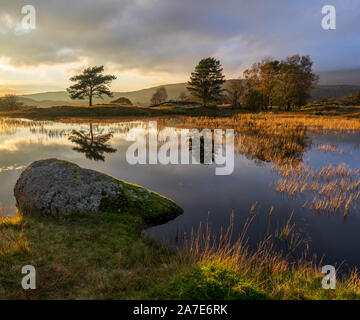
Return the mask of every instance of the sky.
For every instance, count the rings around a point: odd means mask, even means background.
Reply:
[[[9,93],[19,94],[63,90],[70,85],[69,78],[89,65],[104,65],[106,72],[118,76],[111,86],[114,91],[130,91],[165,84],[187,81],[192,70],[201,58],[212,56],[221,60],[226,78],[238,78],[248,66],[266,57],[282,58],[297,53],[310,54],[314,62],[314,68],[319,71],[360,68],[360,1],[354,0],[173,0],[0,0],[0,94]],[[322,7],[331,4],[336,8],[336,30],[323,30],[321,23],[323,18]],[[35,9],[36,24],[35,29],[29,30],[24,29],[21,22],[25,15],[21,12],[24,5],[32,5]]]

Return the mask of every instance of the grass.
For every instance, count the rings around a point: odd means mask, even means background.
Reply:
[[[218,242],[213,240],[210,230],[194,232],[187,240],[183,249],[174,250],[142,237],[140,234],[143,224],[142,218],[131,215],[108,214],[71,214],[49,219],[41,216],[17,216],[13,218],[7,218],[8,223],[0,225],[0,299],[237,299],[246,300],[269,299],[360,299],[360,281],[355,271],[347,277],[338,281],[336,290],[327,291],[321,288],[322,273],[314,263],[303,260],[293,261],[284,255],[274,251],[269,238],[260,243],[257,250],[250,252],[242,235],[234,245],[230,241],[232,229],[227,230]],[[21,288],[21,267],[29,264],[35,266],[37,274],[37,289],[26,291]],[[290,237],[289,232],[285,232],[285,237]]]
[[[90,107],[81,105],[65,106],[57,106],[46,108],[33,108],[8,112],[0,112],[0,116],[7,117],[25,118],[35,120],[61,120],[75,118],[99,119],[116,118],[156,117],[173,116],[184,116],[197,117],[201,116],[214,117],[230,117],[240,114],[257,114],[252,111],[241,109],[234,109],[227,105],[210,108],[204,108],[200,106],[189,105],[165,104],[161,106],[155,107],[132,106],[110,103],[108,104],[101,104]],[[325,106],[309,105],[300,109],[294,109],[290,112],[285,112],[278,108],[274,108],[270,114],[278,114],[285,115],[298,114],[314,116],[322,116],[352,118],[360,118],[360,106],[354,106],[349,107],[343,106]]]
[[[70,214],[51,219],[35,215],[18,216],[0,220],[0,298],[5,299],[240,299],[244,300],[271,299],[360,299],[360,278],[355,269],[337,280],[337,290],[324,290],[321,286],[322,275],[319,262],[303,258],[294,259],[291,254],[300,241],[294,234],[294,225],[289,222],[259,244],[256,250],[249,250],[245,239],[246,229],[236,243],[231,242],[232,227],[225,232],[219,241],[215,241],[210,230],[195,232],[188,237],[183,249],[173,249],[142,237],[141,232],[145,222],[139,215],[105,213],[100,215]],[[311,205],[317,210],[333,208],[344,209],[345,214],[359,197],[359,185],[358,174],[343,168],[327,168],[317,171],[302,166],[302,155],[308,149],[307,133],[324,134],[328,132],[343,133],[356,133],[360,131],[359,108],[350,110],[309,108],[292,112],[260,113],[256,114],[224,107],[215,109],[188,108],[167,106],[154,108],[107,106],[106,108],[64,107],[31,110],[21,113],[5,114],[9,116],[39,119],[70,119],[78,117],[131,117],[152,118],[159,120],[159,129],[171,123],[176,127],[203,128],[232,128],[236,130],[236,147],[239,152],[253,158],[273,163],[281,178],[277,185],[278,191],[294,195],[304,192],[313,192],[316,197]],[[21,267],[29,264],[35,266],[37,273],[37,290],[26,291],[21,288]],[[275,250],[275,240],[286,242],[288,251]],[[321,152],[335,152],[333,147],[323,146]],[[320,196],[330,199],[339,199],[326,202]],[[334,194],[338,194],[340,198],[334,198]],[[342,183],[334,183],[337,179]]]
[[[141,218],[132,216],[111,214],[104,214],[100,216],[92,215],[69,215],[60,217],[56,219],[49,219],[38,216],[34,217],[28,216],[22,218],[24,226],[21,230],[1,227],[1,243],[8,249],[2,252],[0,272],[0,297],[13,299],[24,298],[32,299],[89,298],[107,298],[114,297],[125,298],[124,293],[120,291],[116,294],[111,293],[121,276],[127,272],[127,266],[132,265],[134,255],[140,256],[150,254],[145,250],[150,250],[152,246],[146,246],[145,242],[137,245],[142,224]],[[37,289],[31,292],[22,290],[20,286],[21,275],[20,271],[22,266],[29,264],[36,267],[38,280]],[[30,249],[23,251],[21,245],[26,240]],[[129,256],[127,253],[127,248],[137,247]]]
[[[303,164],[296,167],[286,165],[274,166],[274,170],[279,174],[280,178],[276,184],[276,190],[281,193],[285,193],[292,197],[304,194],[308,194],[312,197],[312,201],[306,201],[303,207],[309,207],[318,212],[326,212],[335,213],[341,210],[346,217],[351,210],[354,211],[357,209],[357,203],[360,197],[360,170],[354,170],[344,164],[334,167],[331,164],[322,168],[317,169],[311,168]]]
[[[213,117],[226,115],[231,116],[235,111],[228,107],[220,108],[204,108],[192,105],[188,106],[169,106],[149,107],[131,106],[115,104],[105,104],[103,105],[96,105],[92,107],[82,106],[59,106],[47,108],[35,108],[24,110],[9,112],[0,112],[0,116],[7,117],[23,118],[35,120],[59,120],[75,118],[89,119],[124,118],[136,118],[170,116],[184,115],[199,116],[204,115],[213,116]]]
[[[21,215],[19,214],[18,214],[14,217],[1,217],[1,209],[0,212],[0,228],[11,228],[18,229],[22,228],[23,224],[23,220]]]

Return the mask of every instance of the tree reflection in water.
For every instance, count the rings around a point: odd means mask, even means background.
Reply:
[[[69,138],[70,141],[77,145],[73,150],[85,154],[86,158],[91,160],[98,161],[105,161],[105,157],[104,154],[111,153],[115,153],[117,150],[111,147],[108,143],[113,136],[112,133],[103,134],[103,130],[98,131],[95,135],[93,125],[91,122],[89,132],[82,130],[81,131],[73,130]]]

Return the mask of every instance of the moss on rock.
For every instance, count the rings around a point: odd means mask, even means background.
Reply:
[[[81,168],[76,164],[63,160],[50,159],[33,162],[22,174],[16,184],[14,191],[18,206],[22,213],[33,212],[38,212],[46,216],[55,216],[66,213],[95,213],[112,212],[120,214],[131,214],[140,216],[147,225],[155,225],[167,222],[182,213],[182,209],[171,200],[154,192],[148,190],[140,186],[122,181],[108,175],[95,171]]]

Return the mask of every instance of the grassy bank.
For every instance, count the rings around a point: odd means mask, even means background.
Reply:
[[[225,240],[217,246],[211,245],[210,236],[190,238],[183,250],[174,250],[139,236],[144,222],[139,216],[108,214],[100,215],[66,215],[51,219],[38,216],[30,216],[0,219],[0,299],[7,299],[356,299],[360,298],[359,279],[355,273],[337,283],[337,290],[324,290],[321,286],[321,280],[323,276],[314,264],[302,261],[295,263],[274,252],[268,240],[261,244],[256,252],[249,252],[241,237],[237,243],[232,245]],[[35,266],[37,273],[37,289],[26,291],[21,288],[21,267],[29,264]]]
[[[250,110],[240,109],[234,109],[229,106],[221,106],[210,108],[204,108],[200,106],[186,105],[177,105],[171,104],[154,107],[125,106],[117,104],[106,104],[102,105],[97,105],[93,107],[79,106],[59,106],[47,108],[35,108],[23,110],[19,110],[10,112],[0,112],[0,117],[6,117],[23,118],[35,120],[63,120],[75,118],[97,119],[116,118],[134,118],[157,117],[167,116],[214,117],[232,117],[239,114],[255,113]],[[289,112],[286,112],[278,108],[274,108],[270,113],[275,114],[299,114],[317,116],[327,115],[328,116],[339,116],[347,118],[360,118],[360,107],[330,106],[322,106],[310,105],[299,109],[295,109]]]
[[[35,120],[60,120],[72,118],[104,119],[109,118],[141,118],[148,117],[171,116],[178,115],[199,116],[204,115],[216,117],[219,116],[230,116],[240,111],[235,111],[228,107],[220,108],[204,108],[197,106],[180,106],[174,105],[154,107],[124,106],[116,104],[107,104],[105,105],[97,105],[93,107],[81,106],[62,106],[47,108],[35,108],[27,110],[21,110],[9,112],[0,112],[0,116],[9,117],[23,118]]]

